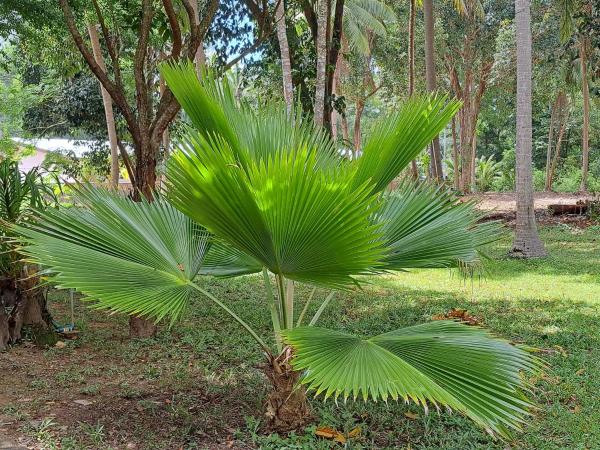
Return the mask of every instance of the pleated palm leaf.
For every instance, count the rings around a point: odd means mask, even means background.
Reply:
[[[274,387],[267,402],[267,417],[272,427],[286,430],[303,424],[309,414],[304,390],[295,387],[299,382],[318,395],[329,397],[412,400],[421,405],[445,406],[465,414],[490,431],[505,436],[522,422],[531,403],[522,396],[521,371],[532,371],[538,364],[533,356],[479,329],[448,321],[419,325],[368,339],[314,327],[337,289],[350,289],[361,283],[361,276],[411,268],[468,266],[479,262],[479,248],[498,237],[496,224],[480,224],[472,203],[457,203],[453,195],[430,187],[403,184],[392,194],[384,193],[387,186],[451,119],[459,104],[442,97],[414,98],[376,126],[360,159],[348,162],[339,157],[329,139],[300,117],[290,117],[283,106],[260,110],[236,101],[226,81],[216,81],[208,75],[200,82],[191,63],[162,67],[162,74],[192,122],[168,166],[167,201],[135,204],[103,191],[83,190],[80,196],[84,207],[68,212],[43,213],[38,225],[18,230],[26,236],[23,252],[46,267],[62,285],[76,288],[97,301],[96,306],[155,317],[179,317],[193,291],[209,297],[247,330],[262,347],[269,362],[266,372]],[[274,330],[274,348],[237,314],[194,281],[202,274],[231,276],[262,272],[265,284],[265,312],[270,312]],[[330,294],[317,305],[313,295],[302,305],[295,305],[295,282],[332,289]],[[305,316],[317,308],[307,326],[303,326]]]

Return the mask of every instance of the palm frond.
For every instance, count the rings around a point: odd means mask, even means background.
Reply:
[[[483,246],[501,238],[500,226],[496,222],[478,223],[482,215],[476,212],[474,204],[469,202],[459,203],[454,194],[438,187],[425,184],[417,185],[411,182],[404,182],[392,193],[382,199],[383,207],[374,215],[374,221],[381,224],[385,246],[388,252],[383,261],[383,268],[390,270],[413,268],[452,267],[470,265],[479,262],[479,251]]]
[[[432,96],[430,97],[414,97],[408,100],[403,104],[398,112],[381,120],[374,128],[364,147],[362,157],[354,161],[357,167],[355,183],[358,186],[370,180],[373,185],[373,192],[380,192],[415,158],[448,123],[461,106],[457,100],[449,100],[444,96]]]
[[[76,289],[95,301],[94,307],[160,319],[168,315],[174,320],[180,316],[189,300],[193,289],[189,283],[198,274],[208,243],[208,234],[190,219],[161,199],[149,203],[145,201],[136,203],[115,193],[84,186],[76,194],[77,203],[83,206],[59,210],[50,209],[39,213],[39,221],[14,228],[23,238],[24,244],[21,250],[28,259],[40,264],[62,286]]]
[[[317,152],[320,163],[327,165],[335,165],[338,161],[333,142],[323,130],[315,130],[311,120],[305,120],[300,112],[288,112],[283,103],[273,103],[258,110],[243,100],[237,100],[230,82],[225,78],[218,80],[211,72],[205,72],[201,82],[198,78],[194,66],[190,62],[175,64],[164,64],[161,68],[161,72],[173,93],[191,120],[194,127],[204,138],[209,140],[219,136],[234,150],[238,163],[245,167],[250,159],[257,160],[265,160],[284,149],[290,151],[305,147]]]
[[[305,147],[290,151],[283,149],[266,159],[249,160],[245,169],[239,166],[234,150],[222,139],[206,140],[199,134],[188,133],[187,139],[171,157],[168,172],[169,195],[174,205],[230,245],[253,258],[272,272],[295,280],[334,287],[345,287],[354,282],[351,276],[364,272],[377,263],[383,251],[376,239],[378,227],[369,221],[369,215],[374,211],[375,201],[366,185],[354,188],[351,168],[347,166],[323,167],[320,163],[316,152]]]
[[[541,365],[536,358],[524,351],[492,336],[482,329],[448,321],[439,321],[406,328],[367,339],[357,337],[337,331],[311,327],[302,327],[282,332],[284,339],[294,350],[293,367],[303,372],[302,382],[308,391],[324,397],[383,400],[390,399],[412,401],[427,408],[429,403],[437,407],[444,406],[463,413],[491,432],[507,437],[511,430],[518,429],[531,404],[521,393],[526,386],[521,377],[521,371],[531,372]]]

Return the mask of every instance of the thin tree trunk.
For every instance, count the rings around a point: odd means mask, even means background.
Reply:
[[[549,127],[548,134],[548,138],[546,162],[545,191],[551,191],[551,184],[550,171],[552,160],[552,144],[554,133],[555,124],[560,93],[559,93],[556,98],[551,107],[551,114]]]
[[[559,130],[557,142],[555,148],[554,153],[550,167],[550,170],[548,176],[549,181],[549,185],[548,190],[551,191],[553,186],[554,176],[560,157],[561,147],[564,135],[565,130],[567,125],[568,115],[568,110],[562,117]]]
[[[317,30],[316,53],[317,57],[314,106],[314,122],[317,127],[323,127],[324,123],[325,105],[326,77],[327,49],[327,41],[328,7],[328,0],[317,0]]]
[[[356,104],[356,109],[354,125],[354,153],[357,157],[361,148],[361,142],[362,138],[361,131],[361,120],[365,105],[363,100],[358,100]]]
[[[288,43],[286,23],[284,0],[277,0],[276,18],[276,24],[277,36],[280,48],[282,72],[283,92],[288,112],[291,112],[293,108],[293,88],[292,71],[289,46]]]
[[[539,237],[535,217],[533,191],[532,168],[532,75],[531,67],[532,63],[531,47],[532,43],[531,31],[530,0],[515,0],[515,5],[517,72],[516,154],[516,203],[517,209],[515,235],[511,255],[526,258],[546,256],[546,252],[544,246]]]
[[[111,172],[110,185],[112,189],[117,190],[119,185],[119,173],[118,150],[117,137],[112,102],[111,97],[101,83],[100,85],[105,115],[110,148],[111,160]],[[100,45],[99,39],[95,24],[88,24],[88,32],[90,39],[94,58],[102,70],[106,72],[106,68]]]
[[[580,191],[587,192],[588,184],[589,158],[589,148],[590,96],[587,75],[587,55],[586,50],[587,42],[587,38],[583,37],[580,37],[580,59],[582,82],[583,106],[583,117],[582,140],[582,176],[580,188]]]
[[[201,77],[201,73],[206,64],[206,57],[202,40],[198,47],[194,56],[194,62],[198,76]],[[191,4],[194,12],[195,21],[194,25],[198,26],[200,23],[199,9],[198,0],[192,0]]]
[[[436,88],[436,77],[435,58],[434,41],[435,37],[434,30],[433,0],[423,0],[423,10],[425,30],[425,55],[426,81],[428,93],[435,92]],[[431,171],[433,178],[439,182],[443,180],[443,172],[439,139],[439,136],[435,136],[430,147],[431,165]]]
[[[453,146],[452,151],[454,171],[453,182],[453,186],[457,193],[460,189],[460,169],[459,165],[460,163],[458,143],[456,128],[456,120],[454,116],[451,121],[452,135],[452,142]]]

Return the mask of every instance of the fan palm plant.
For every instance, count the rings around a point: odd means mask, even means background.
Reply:
[[[449,121],[459,105],[442,97],[416,98],[404,104],[398,112],[382,120],[365,144],[363,157],[354,161],[341,160],[327,136],[299,117],[290,117],[282,104],[259,111],[237,101],[226,81],[217,82],[208,76],[199,81],[191,64],[163,66],[162,74],[192,122],[168,165],[167,195],[151,203],[135,203],[109,192],[84,187],[78,195],[83,208],[66,211],[46,210],[35,224],[17,229],[25,236],[23,253],[44,265],[60,285],[75,288],[95,300],[94,306],[122,312],[175,320],[182,314],[192,295],[200,294],[217,305],[252,336],[266,356],[266,371],[273,388],[267,400],[266,415],[270,426],[281,430],[303,426],[309,415],[306,392],[328,397],[412,400],[421,405],[446,406],[467,415],[488,430],[502,434],[518,427],[531,403],[522,396],[520,370],[532,370],[538,365],[534,357],[481,329],[447,321],[422,324],[373,337],[360,337],[314,326],[336,290],[359,286],[362,276],[409,268],[446,267],[477,264],[479,247],[495,239],[498,231],[494,224],[477,224],[478,215],[471,204],[457,204],[450,194],[430,187],[402,184],[395,194],[384,193],[385,188]],[[197,277],[204,274],[232,276],[263,272],[265,291],[265,313],[271,313],[274,338],[259,335],[232,307],[206,290]],[[332,292],[317,305],[314,298],[303,305],[297,304],[293,289],[297,282],[327,288]]]
[[[27,277],[27,267],[22,265],[14,247],[15,234],[9,229],[12,225],[25,223],[32,218],[34,210],[46,207],[51,202],[57,202],[52,186],[46,183],[37,167],[27,172],[21,171],[17,162],[6,159],[0,162],[0,351],[8,344],[17,341],[21,336],[22,324],[40,325],[46,327],[50,324],[45,306],[45,299],[40,290],[32,289],[36,283],[35,278]]]

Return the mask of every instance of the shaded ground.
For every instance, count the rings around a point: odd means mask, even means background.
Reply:
[[[126,318],[90,310],[76,301],[75,316],[82,335],[76,340],[66,342],[66,348],[39,349],[25,344],[0,355],[0,440],[36,449],[225,449],[229,448],[302,449],[343,448],[338,444],[314,436],[314,426],[288,437],[260,433],[261,410],[267,384],[260,370],[261,356],[254,343],[212,305],[197,298],[188,316],[172,330],[163,328],[155,340],[129,341]],[[459,415],[425,414],[418,408],[402,404],[342,404],[313,402],[317,422],[347,433],[359,426],[360,435],[347,444],[350,449],[600,449],[600,280],[600,226],[581,228],[563,224],[541,230],[551,256],[544,260],[526,261],[505,259],[509,237],[490,249],[491,260],[483,277],[465,281],[460,275],[443,270],[416,271],[375,280],[366,289],[340,294],[323,317],[323,324],[367,336],[428,320],[453,308],[465,308],[486,326],[507,339],[537,347],[550,368],[530,380],[534,386],[534,398],[540,407],[522,432],[510,443],[497,441]],[[267,336],[271,329],[259,277],[246,277],[232,280],[204,282],[208,288]],[[69,315],[67,293],[55,292],[52,305],[57,321],[66,321]],[[301,298],[309,293],[300,288]]]

